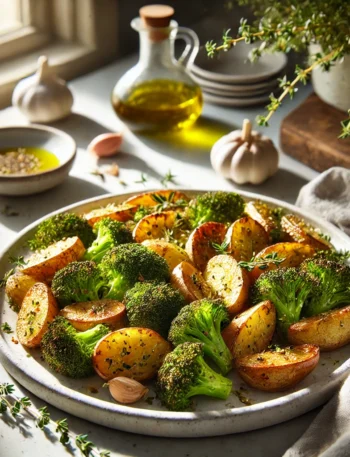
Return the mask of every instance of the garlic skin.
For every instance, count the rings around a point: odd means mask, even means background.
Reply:
[[[109,157],[119,153],[122,142],[122,135],[119,131],[115,133],[108,133],[99,135],[92,140],[88,146],[88,151],[94,154],[98,157]]]
[[[278,152],[270,138],[266,137],[255,131],[251,131],[251,122],[245,118],[242,130],[236,130],[224,136],[217,141],[212,148],[211,153],[211,163],[215,171],[224,177],[231,179],[238,184],[244,184],[249,183],[257,185],[262,183],[277,172],[278,168],[279,157]]]
[[[38,69],[35,74],[20,81],[15,88],[12,97],[12,104],[17,107],[28,118],[30,122],[41,123],[49,123],[66,117],[70,114],[73,103],[73,97],[71,92],[66,85],[65,81],[57,77],[53,71],[49,66],[47,56],[41,56],[38,61]]]
[[[125,377],[116,377],[108,382],[109,388],[110,393],[115,400],[120,403],[125,404],[129,404],[134,403],[141,399],[147,394],[149,390],[139,382],[133,379]]]

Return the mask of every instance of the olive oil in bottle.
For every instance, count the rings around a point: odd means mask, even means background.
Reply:
[[[118,117],[133,130],[149,131],[156,130],[177,130],[189,127],[196,121],[200,114],[202,109],[202,96],[200,88],[197,85],[191,86],[182,82],[170,80],[155,79],[141,83],[133,88],[129,96],[124,100],[120,100],[117,95],[112,94],[112,104]]]

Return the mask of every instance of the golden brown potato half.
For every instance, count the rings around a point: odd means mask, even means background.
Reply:
[[[106,380],[121,376],[132,378],[138,381],[142,381],[154,377],[162,364],[166,355],[171,351],[171,345],[155,331],[145,328],[132,327],[118,330],[111,333],[102,338],[96,346],[94,352],[93,359],[93,363],[95,370],[99,376]]]
[[[75,236],[56,242],[45,249],[35,253],[27,259],[27,263],[20,271],[20,272],[47,282],[50,282],[56,272],[72,262],[81,259],[85,252],[84,246],[79,238]]]
[[[312,257],[315,253],[315,249],[311,246],[299,243],[289,242],[282,243],[279,243],[269,246],[258,253],[255,259],[257,260],[266,258],[266,256],[276,253],[278,259],[284,259],[284,261],[277,266],[273,262],[269,262],[266,268],[260,269],[257,265],[249,274],[251,281],[254,282],[259,276],[265,272],[279,268],[297,267],[306,259]]]
[[[36,283],[38,282],[38,280],[28,275],[17,272],[8,278],[6,283],[5,292],[10,301],[18,307],[20,308],[22,304],[24,298],[29,289]]]
[[[226,227],[224,224],[216,222],[207,222],[195,229],[191,234],[186,244],[186,250],[191,260],[200,271],[204,271],[205,268],[209,260],[217,254],[217,253],[213,246],[214,243],[221,245],[224,240],[226,232]]]
[[[83,302],[67,306],[60,311],[60,314],[66,318],[77,330],[84,331],[93,327],[99,324],[105,324],[114,330],[125,327],[126,323],[126,309],[124,304],[115,300],[107,299],[102,299],[97,301]]]
[[[247,272],[240,267],[235,259],[229,255],[219,255],[210,259],[204,272],[204,278],[209,285],[219,298],[221,298],[225,304],[231,317],[232,317],[243,311],[246,307],[249,291],[249,278]]]
[[[226,234],[226,241],[229,242],[228,251],[237,261],[248,261],[256,254],[268,246],[269,242],[269,239],[267,234],[263,227],[256,221],[249,217],[243,217],[233,223],[229,228]]]
[[[309,245],[318,250],[327,250],[332,248],[332,245],[316,231],[313,227],[297,216],[289,214],[282,217],[281,224],[283,229],[289,236],[291,241]]]
[[[144,217],[139,221],[134,229],[133,234],[134,239],[137,243],[141,243],[145,240],[150,239],[159,239],[166,238],[168,230],[171,230],[174,226],[177,219],[177,213],[174,211],[167,211],[163,212],[153,213]]]
[[[204,279],[202,273],[191,264],[187,262],[181,262],[172,272],[170,281],[173,287],[179,290],[184,297],[187,303],[205,298],[207,297],[214,298],[216,295]]]
[[[283,233],[281,233],[281,227],[280,222],[278,216],[274,214],[273,208],[264,203],[260,201],[252,201],[245,204],[245,214],[253,219],[261,225],[264,229],[272,242],[281,241],[283,238]]]
[[[20,310],[18,316],[16,331],[19,342],[24,346],[31,348],[39,346],[44,334],[48,328],[49,323],[53,321],[54,317],[58,314],[59,309],[55,299],[50,289],[46,284],[38,282],[31,287],[25,296]]]
[[[84,214],[84,218],[88,221],[89,225],[93,226],[99,221],[104,218],[110,218],[117,221],[124,222],[133,219],[135,213],[137,209],[137,206],[129,205],[124,205],[116,206],[112,204],[105,207],[93,210],[88,213]]]
[[[171,271],[179,264],[184,261],[190,262],[189,256],[185,250],[173,243],[168,242],[163,240],[154,240],[149,239],[142,242],[143,245],[152,250],[165,259],[169,267],[170,271]]]
[[[320,347],[320,351],[331,351],[350,343],[350,305],[343,308],[337,309],[304,319],[290,326],[288,330],[288,341],[292,344],[314,344]]]
[[[236,316],[226,328],[222,332],[222,336],[234,359],[238,359],[247,355],[264,351],[271,342],[276,326],[276,313],[274,305],[269,301],[263,301]]]
[[[131,205],[149,207],[158,205],[159,203],[155,197],[154,199],[154,195],[159,196],[167,200],[171,199],[171,203],[175,203],[179,200],[189,201],[188,196],[182,192],[168,189],[164,189],[162,190],[158,190],[156,191],[143,193],[129,198],[124,203]]]
[[[236,360],[236,367],[238,373],[248,385],[257,389],[270,392],[278,392],[290,389],[305,378],[317,365],[319,358],[319,347],[314,345],[305,344],[299,346],[284,348],[278,351],[270,350],[261,353],[249,355]]]

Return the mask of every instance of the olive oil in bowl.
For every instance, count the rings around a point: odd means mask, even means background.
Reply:
[[[182,82],[170,80],[155,79],[140,84],[131,89],[130,93],[122,101],[113,91],[112,98],[112,104],[118,117],[133,130],[144,131],[155,131],[178,130],[189,127],[195,122],[201,113],[203,104],[201,90],[198,86],[191,86]]]
[[[47,150],[35,147],[26,147],[22,148],[12,147],[8,147],[0,150],[0,176],[21,175],[26,175],[44,172],[60,166],[60,162],[57,156]]]

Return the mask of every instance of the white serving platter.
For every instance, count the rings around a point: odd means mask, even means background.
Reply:
[[[231,376],[236,390],[245,389],[241,392],[253,403],[248,406],[241,403],[237,395],[234,391],[226,402],[205,397],[197,397],[193,411],[183,412],[170,412],[164,409],[156,398],[147,401],[143,400],[132,406],[125,406],[115,403],[110,397],[107,389],[102,387],[103,381],[97,376],[81,380],[73,380],[51,372],[41,359],[39,351],[30,351],[31,358],[25,349],[19,344],[12,342],[13,334],[0,333],[0,361],[8,372],[23,386],[46,402],[74,415],[105,426],[129,432],[156,436],[185,437],[215,436],[248,431],[273,425],[296,417],[326,402],[350,371],[350,345],[333,352],[322,354],[319,365],[311,374],[292,390],[284,393],[268,393],[260,392],[246,386],[242,380],[233,372]],[[246,192],[240,192],[243,197],[249,200],[260,199],[274,206],[282,206],[288,210],[303,217],[329,235],[336,248],[350,251],[350,239],[333,225],[294,206],[272,198]],[[0,255],[0,275],[3,276],[10,266],[8,262],[9,255],[26,255],[25,243],[32,235],[42,218],[20,232],[12,243]],[[83,213],[112,202],[119,203],[135,193],[102,196],[69,206],[47,216],[68,211]],[[2,293],[0,297],[0,323],[8,322],[13,329],[16,324],[16,315],[10,308]],[[190,196],[202,191],[183,190]],[[150,384],[150,397],[155,397],[151,382]],[[93,388],[98,388],[98,393],[92,393]]]

